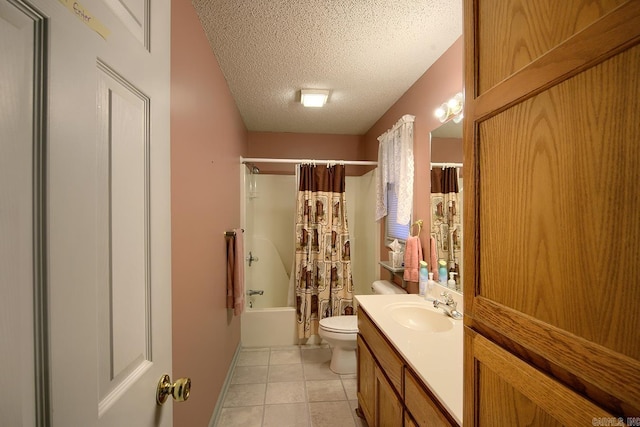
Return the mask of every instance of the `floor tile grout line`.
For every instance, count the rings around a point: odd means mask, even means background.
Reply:
[[[304,396],[304,406],[306,410],[307,427],[313,427],[313,420],[311,414],[311,403],[309,399],[307,384],[307,369],[304,367],[315,363],[306,363],[302,356],[304,352],[317,349],[322,350],[327,346],[320,346],[304,349],[300,346],[296,346],[300,362],[292,364],[290,363],[283,363],[282,365],[300,365],[302,376],[301,378]],[[258,351],[268,351],[266,376],[264,385],[265,389],[262,401],[262,405],[254,405],[262,407],[262,415],[260,425],[263,426],[266,420],[266,412],[267,406],[273,406],[297,403],[295,402],[285,402],[281,403],[267,404],[267,393],[268,385],[271,383],[270,378],[274,365],[272,365],[272,352],[277,351],[288,350],[292,347],[284,348],[268,347],[254,350]],[[350,401],[344,381],[353,379],[352,375],[345,376],[336,374],[335,376],[324,378],[320,374],[318,378],[308,380],[311,381],[328,381],[339,380],[344,394],[344,400],[320,400],[313,403],[334,403],[342,401],[351,409]],[[310,356],[313,362],[319,359]],[[235,365],[233,375],[236,375]],[[246,366],[260,366],[258,365],[243,365]],[[358,424],[353,417],[354,424]],[[325,364],[322,361],[320,365]],[[274,381],[278,383],[283,381]]]
[[[302,367],[303,384],[305,401],[305,405],[307,412],[307,427],[312,427],[311,413],[311,409],[309,399],[307,387],[305,374],[304,367],[304,362],[302,358],[302,350],[300,350],[300,354]]]
[[[267,361],[267,375],[265,379],[265,392],[263,397],[262,414],[261,421],[260,423],[261,427],[264,426],[266,413],[266,398],[268,390],[269,378],[269,376],[271,368],[271,347],[269,350],[269,357]]]

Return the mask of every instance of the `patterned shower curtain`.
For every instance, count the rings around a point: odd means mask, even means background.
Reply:
[[[461,271],[459,264],[462,248],[462,213],[460,208],[457,167],[433,167],[431,171],[431,235],[436,241],[438,262],[445,261],[448,272],[455,271],[458,275],[455,280],[459,285]],[[435,266],[436,272],[439,266]]]
[[[295,272],[296,282],[296,302],[298,333],[299,338],[307,338],[317,333],[320,320],[325,317],[354,314],[353,301],[353,287],[351,269],[349,233],[348,234],[345,189],[345,165],[319,166],[306,164],[299,166],[300,183],[297,195]]]

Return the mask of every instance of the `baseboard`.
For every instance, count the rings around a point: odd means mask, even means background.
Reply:
[[[222,409],[223,401],[231,381],[235,368],[240,351],[242,347],[240,341],[237,347],[229,369],[226,376],[225,380],[217,401],[209,423],[209,427],[215,427]]]

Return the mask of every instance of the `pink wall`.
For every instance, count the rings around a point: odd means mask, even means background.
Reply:
[[[414,129],[414,147],[415,167],[413,213],[414,221],[421,218],[426,222],[421,235],[422,247],[428,249],[429,234],[427,225],[430,221],[429,208],[430,184],[430,132],[439,126],[440,122],[434,115],[435,109],[458,92],[463,89],[463,41],[461,36],[411,87],[374,125],[364,136],[365,150],[365,156],[376,159],[377,155],[378,145],[377,137],[393,126],[403,115],[410,114],[415,116]],[[381,253],[385,253],[388,249],[381,245]],[[412,287],[411,291],[417,293],[417,287]],[[427,252],[423,251],[427,258]]]
[[[431,142],[431,161],[445,163],[454,163],[463,162],[463,143],[462,138],[455,138],[435,137]]]
[[[313,134],[267,132],[249,132],[247,157],[266,158],[350,160],[365,160],[364,153],[363,137],[359,135]],[[262,173],[274,173],[291,174],[295,170],[293,165],[264,164],[258,164]],[[371,167],[355,166],[347,166],[346,170],[348,175],[361,175],[372,169]]]
[[[174,405],[174,426],[207,426],[240,339],[240,317],[233,317],[225,307],[226,285],[226,263],[224,231],[240,226],[240,171],[239,159],[246,151],[247,132],[215,57],[212,52],[191,2],[187,0],[172,1],[171,44],[171,117],[172,199],[172,263],[173,367],[172,378],[187,376],[192,378],[192,394],[187,402]]]

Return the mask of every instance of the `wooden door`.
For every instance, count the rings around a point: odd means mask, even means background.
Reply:
[[[31,359],[43,357],[45,369],[34,374],[43,378],[41,425],[66,426],[172,426],[172,405],[156,406],[156,387],[162,374],[171,373],[169,113],[169,35],[170,13],[169,2],[95,0],[71,1],[34,0],[28,4],[20,0],[3,0],[0,12],[18,22],[25,16],[31,20],[37,37],[24,47],[35,54],[35,70],[42,73],[42,84],[19,93],[26,99],[41,90],[45,101],[36,105],[35,118],[41,118],[46,131],[32,137],[46,155],[34,173],[42,171],[42,187],[34,187],[37,197],[42,191],[44,203],[33,215],[42,215],[44,239],[35,242],[31,253],[44,253],[43,284],[46,300],[33,314],[35,320],[43,319],[44,330],[35,330],[36,342],[42,339],[47,345],[37,349]],[[8,226],[20,225],[14,217]]]
[[[594,417],[633,417],[640,413],[640,321],[639,300],[640,200],[637,196],[640,166],[640,100],[640,1],[607,0],[533,1],[515,0],[465,0],[466,104],[464,132],[466,181],[465,228],[474,232],[465,234],[465,425],[489,425],[482,409],[492,408],[494,413],[509,414],[541,412],[564,424],[579,424]],[[564,390],[597,405],[579,421]],[[552,380],[545,392],[533,392],[532,381],[538,376]],[[534,367],[530,378],[514,367]]]

